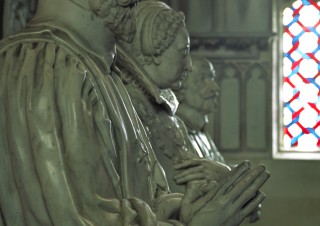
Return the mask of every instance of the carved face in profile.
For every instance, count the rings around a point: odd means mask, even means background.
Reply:
[[[193,66],[192,71],[187,77],[184,83],[183,90],[178,95],[181,99],[180,101],[185,104],[191,107],[204,114],[215,112],[217,108],[218,102],[219,88],[215,80],[215,71],[212,64],[204,58],[198,57],[192,57]]]
[[[146,75],[158,88],[162,89],[171,88],[175,90],[180,88],[182,78],[184,78],[186,74],[191,68],[191,60],[189,54],[190,41],[184,20],[184,16],[182,12],[177,12],[161,1],[141,1],[134,8],[136,18],[137,30],[132,43],[117,42],[118,46],[121,48],[144,69]]]
[[[191,59],[189,54],[190,42],[188,33],[185,26],[181,26],[177,31],[176,37],[169,47],[159,56],[157,57],[160,64],[156,68],[156,70],[152,73],[149,74],[154,83],[160,88],[171,88],[174,90],[179,90],[181,87],[182,78],[183,80],[192,67],[191,63]]]

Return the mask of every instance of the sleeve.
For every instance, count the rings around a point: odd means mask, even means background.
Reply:
[[[117,183],[117,174],[108,174],[109,169],[104,169],[101,163],[101,153],[110,151],[110,158],[116,157],[112,151],[115,145],[112,141],[112,123],[99,101],[85,69],[79,60],[67,51],[57,46],[53,43],[34,43],[30,42],[7,47],[4,51],[0,52],[0,100],[3,106],[0,111],[0,156],[0,207],[4,221],[8,225],[40,226],[45,225],[61,225],[76,226],[85,225],[96,226],[109,225],[116,226],[137,225],[141,226],[162,225],[176,225],[171,222],[158,222],[155,214],[151,211],[142,211],[149,206],[141,200],[137,202],[121,199],[115,190],[112,182]],[[109,129],[109,136],[110,142],[108,147],[103,147],[103,143],[96,131],[97,123],[104,123]],[[110,166],[115,170],[117,166],[115,164]],[[101,191],[102,185],[106,191]],[[99,194],[106,194],[107,198]]]
[[[5,170],[1,175],[1,184],[5,184],[1,189],[1,207],[5,221],[9,225],[87,225],[79,215],[68,182],[63,158],[65,153],[63,138],[61,133],[62,125],[55,99],[55,91],[53,71],[52,66],[55,62],[55,46],[51,44],[39,43],[40,44],[27,43],[23,44],[17,44],[7,48],[1,55],[1,100],[5,107],[1,109],[1,130],[6,132],[1,134],[1,156],[5,157],[0,161]],[[11,205],[9,198],[13,198]]]

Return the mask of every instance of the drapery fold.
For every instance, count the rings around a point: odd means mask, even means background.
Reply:
[[[102,62],[97,62],[95,57],[78,48],[77,44],[70,39],[63,38],[49,30],[44,31],[29,31],[5,40],[0,45],[0,139],[0,207],[5,225],[24,226],[66,225],[70,226],[79,225],[113,225],[145,225],[143,221],[156,223],[156,218],[152,211],[144,211],[145,217],[139,217],[141,208],[149,204],[151,208],[154,200],[159,196],[167,193],[167,185],[162,170],[155,157],[142,125],[120,80],[116,74],[107,74]],[[138,202],[131,198],[138,197]]]

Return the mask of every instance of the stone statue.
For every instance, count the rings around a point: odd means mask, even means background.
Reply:
[[[180,90],[176,91],[175,93],[179,101],[179,107],[176,114],[182,119],[188,129],[188,133],[193,145],[200,157],[220,162],[225,163],[224,159],[218,150],[211,137],[205,130],[205,127],[208,123],[208,114],[216,112],[218,103],[219,89],[218,85],[215,80],[216,74],[213,65],[205,58],[191,53],[192,63],[192,70],[184,81],[183,86]]]
[[[178,170],[191,167],[196,168],[202,166],[205,170],[195,172],[190,169],[186,170],[175,176],[176,180],[182,183],[186,181],[186,179],[192,177],[198,179],[212,179],[218,181],[226,175],[229,169],[225,164],[225,162],[209,134],[203,129],[208,122],[208,114],[214,112],[217,106],[217,99],[219,88],[214,80],[215,76],[215,72],[212,64],[204,58],[192,54],[192,72],[190,72],[184,81],[181,89],[174,91],[179,101],[179,106],[177,111],[177,115],[186,125],[188,132],[188,136],[194,149],[200,158],[201,159],[193,159],[185,162],[179,166],[175,166]]]
[[[176,185],[172,178],[174,172],[173,163],[177,163],[184,159],[189,158],[187,150],[186,137],[182,132],[184,126],[174,115],[178,105],[177,99],[171,89],[179,89],[181,86],[181,80],[191,68],[191,61],[189,55],[189,37],[184,24],[184,15],[169,8],[161,2],[142,2],[135,8],[137,23],[137,33],[132,43],[127,43],[119,41],[117,46],[118,50],[117,62],[122,72],[122,77],[131,98],[134,106],[139,116],[147,130],[152,145],[161,164],[165,169],[170,187],[174,191],[184,192],[184,186],[179,189],[173,189]]]
[[[229,176],[217,183],[201,181],[188,184],[185,195],[168,193],[166,178],[155,156],[144,129],[132,105],[126,90],[115,69],[111,70],[115,53],[115,39],[131,41],[135,32],[135,23],[131,11],[137,0],[39,0],[36,14],[27,25],[26,29],[5,39],[0,42],[0,101],[2,105],[0,112],[0,224],[5,226],[18,225],[28,226],[61,225],[75,226],[84,225],[98,226],[107,225],[139,225],[143,226],[194,225],[236,225],[243,216],[263,200],[264,195],[256,192],[268,178],[268,174],[262,166],[251,168],[247,161],[230,172]]]
[[[212,63],[204,57],[195,54],[191,54],[192,64],[192,72],[188,73],[188,77],[184,80],[183,87],[175,92],[176,96],[179,101],[179,106],[176,113],[183,121],[187,128],[189,137],[194,148],[200,157],[212,161],[216,161],[221,163],[225,163],[225,160],[217,148],[212,138],[205,129],[205,126],[209,123],[208,114],[217,112],[219,91],[219,87],[215,80],[216,78],[215,70]],[[260,206],[246,219],[250,222],[256,222],[260,217]],[[184,162],[184,166],[187,167],[190,165],[200,165],[201,160],[195,160],[194,160],[188,164]],[[223,175],[219,174],[216,178],[219,180]],[[178,175],[177,178],[183,177]],[[211,174],[208,171],[207,174]]]
[[[184,187],[189,181],[205,179],[218,181],[229,172],[230,168],[226,165],[211,161],[205,161],[198,156],[203,157],[201,153],[197,153],[192,145],[184,124],[175,114],[178,105],[175,95],[171,90],[180,91],[182,81],[191,70],[191,61],[189,53],[189,37],[184,24],[184,15],[180,12],[176,12],[161,3],[139,3],[135,11],[137,15],[137,33],[132,43],[118,42],[119,55],[118,60],[121,69],[124,82],[138,114],[148,131],[152,145],[161,164],[165,169],[169,185],[172,191],[179,192],[184,192]],[[181,169],[181,174],[176,171]],[[146,34],[151,31],[152,35]],[[132,66],[130,71],[130,61]]]
[[[154,1],[147,1],[138,3],[134,10],[137,21],[137,32],[132,43],[127,43],[120,40],[117,44],[118,53],[117,60],[117,64],[122,71],[121,76],[132,100],[134,106],[148,133],[152,145],[161,164],[165,170],[171,190],[177,192],[183,192],[185,187],[176,185],[181,184],[186,185],[197,180],[219,181],[228,174],[230,169],[228,166],[212,161],[201,159],[193,149],[183,122],[174,115],[178,104],[172,90],[178,91],[181,87],[182,80],[191,70],[191,62],[189,54],[189,39],[184,22],[184,15],[180,12],[176,12],[162,2]],[[181,172],[175,176],[177,168]]]

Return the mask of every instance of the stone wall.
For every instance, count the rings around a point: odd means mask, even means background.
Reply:
[[[205,56],[212,61],[216,69],[217,79],[221,89],[219,110],[214,119],[211,116],[211,121],[216,120],[208,129],[214,136],[216,143],[221,151],[236,153],[246,152],[259,153],[267,153],[271,148],[272,121],[271,117],[272,61],[272,41],[274,34],[272,23],[272,1],[258,0],[204,0],[200,1],[194,0],[172,0],[168,3],[175,8],[183,11],[186,15],[186,21],[190,33],[192,51]]]
[[[236,164],[245,159],[249,159],[253,164],[264,164],[271,173],[271,177],[262,190],[267,194],[267,199],[263,202],[261,220],[252,225],[261,226],[314,226],[319,225],[320,219],[320,165],[319,161],[291,160],[277,160],[272,158],[272,99],[273,79],[278,75],[278,68],[281,63],[277,47],[280,35],[277,28],[283,7],[295,1],[291,0],[203,0],[199,1],[193,0],[173,0],[168,1],[172,6],[185,12],[191,36],[193,50],[209,58],[214,63],[221,91],[219,111],[214,118],[214,123],[210,125],[208,129],[213,135],[214,139],[228,162],[232,164]],[[253,224],[242,224],[248,226]]]

